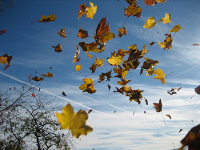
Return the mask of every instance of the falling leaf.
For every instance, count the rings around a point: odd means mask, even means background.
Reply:
[[[105,79],[105,75],[107,77],[107,81],[110,81],[111,75],[112,70],[110,71],[106,72],[108,73],[103,73],[100,75],[99,76],[99,80],[98,78],[99,82],[99,83],[103,81]]]
[[[101,59],[99,60],[98,56],[95,61],[95,64],[99,67],[100,67],[104,64],[103,61],[105,60]]]
[[[91,108],[88,112],[88,115],[91,111],[92,113],[92,109]]]
[[[155,43],[153,40],[150,44],[150,46],[154,45]]]
[[[166,39],[162,42],[158,42],[158,44],[159,44],[162,49],[163,47],[163,50],[167,49],[167,52],[170,48],[171,50],[173,38],[172,39],[171,34],[166,34]]]
[[[148,101],[149,100],[145,99],[146,105],[148,105]]]
[[[52,67],[49,67],[49,69],[52,69]]]
[[[57,32],[61,37],[66,38],[66,37],[65,33],[66,35],[65,29],[66,28],[60,30],[60,33],[58,30]]]
[[[183,129],[180,129],[179,132],[180,133]]]
[[[152,27],[154,27],[156,23],[154,20],[154,15],[153,17],[149,17],[149,19],[145,21],[145,23],[143,27],[145,28],[152,29]]]
[[[114,72],[118,74],[114,77],[122,78],[126,77],[127,73],[127,71],[123,66],[123,68],[119,65],[118,64],[118,68],[113,68]]]
[[[125,78],[121,78],[121,81],[117,81],[117,82],[119,85],[123,85],[123,86],[130,82],[132,80],[126,80]]]
[[[84,30],[83,30],[80,28],[78,32],[78,37],[82,39],[85,38],[89,37],[88,36],[88,31]]]
[[[75,67],[75,71],[78,71],[82,69],[81,63],[80,65],[76,65]]]
[[[200,44],[194,43],[191,45],[196,46],[200,46]]]
[[[94,3],[90,2],[90,6],[92,7],[87,7],[86,10],[87,10],[86,14],[86,18],[91,18],[92,20],[97,10],[97,6],[94,6]]]
[[[156,112],[161,112],[162,110],[162,103],[161,99],[159,99],[159,103],[153,103],[154,105],[155,110],[156,108]]]
[[[44,79],[44,77],[39,77],[35,76],[35,77],[31,79],[38,82],[39,81],[43,81]]]
[[[137,16],[135,17],[140,18],[141,17],[141,13],[143,9],[141,9],[139,5],[138,7],[137,4],[135,1],[133,2],[129,5],[127,9],[125,7],[124,10],[125,16],[129,16],[127,17],[132,16]]]
[[[169,23],[171,23],[171,15],[170,15],[167,13],[165,13],[165,18],[161,18],[161,19],[157,21],[159,22],[163,22],[164,24]]]
[[[108,83],[107,87],[108,85],[109,92],[111,88],[111,87]]]
[[[86,55],[91,59],[92,59],[92,55],[90,54],[86,51]]]
[[[84,84],[80,84],[82,85],[78,88],[84,92],[87,92],[91,94],[96,92],[96,90],[93,85],[93,79],[92,81],[91,77],[87,78],[84,78],[83,80]]]
[[[110,32],[110,30],[109,23],[106,23],[106,18],[102,18],[97,27],[96,31],[96,35],[94,37],[93,35],[93,40],[94,38],[97,44],[103,43],[107,43],[109,39],[110,40],[113,40],[111,39],[115,37],[115,34]]]
[[[78,138],[82,135],[88,135],[86,134],[93,131],[93,127],[89,126],[91,125],[86,124],[86,122],[88,118],[88,112],[80,109],[77,113],[74,113],[74,110],[72,106],[68,103],[65,107],[62,108],[63,112],[61,113],[55,113],[59,123],[61,124],[61,128],[64,129],[69,129],[74,137]]]
[[[152,68],[154,67],[152,66],[156,66],[155,65],[160,63],[156,60],[154,60],[147,58],[145,58],[145,60],[142,66],[141,65],[141,70],[140,74],[142,74],[143,70],[143,69],[147,69],[148,70]]]
[[[86,4],[84,3],[80,5],[80,10],[78,12],[78,17],[82,17],[85,13],[86,15],[87,9],[86,11],[87,6],[83,4]]]
[[[6,30],[4,29],[2,30],[0,30],[0,35],[5,34]]]
[[[111,58],[107,57],[107,60],[110,65],[117,66],[121,63],[122,63],[122,60],[123,62],[122,56],[118,55],[120,56],[115,56],[113,54]]]
[[[116,111],[113,112],[116,113]]]
[[[74,56],[73,63],[77,61],[77,57],[78,57],[80,53],[80,49],[76,46],[76,52]]]
[[[171,120],[171,115],[167,114],[165,115],[168,116]]]
[[[40,18],[39,22],[46,22],[55,21],[57,17],[58,16],[54,15],[51,14],[46,17],[43,15],[41,15],[41,20]]]
[[[160,79],[161,83],[166,84],[166,80],[164,79],[165,75],[161,69],[159,68],[158,67],[156,71],[155,69],[153,73],[158,76],[154,76],[153,79]]]
[[[47,72],[47,74],[41,74],[41,76],[50,77],[48,78],[54,77],[54,74],[50,73],[52,72]]]
[[[10,65],[10,62],[13,57],[12,56],[8,56],[7,54],[2,55],[4,56],[0,56],[0,62],[2,66],[5,62],[7,65]]]
[[[124,25],[123,28],[119,28],[118,31],[119,34],[118,35],[119,37],[123,37],[121,36],[126,35],[127,31],[127,30]]]
[[[155,2],[159,3],[163,3],[167,1],[165,0],[156,0]]]
[[[94,42],[91,43],[79,42],[79,46],[81,47],[83,51],[91,52],[92,51],[96,53],[97,51],[97,44]]]
[[[144,3],[148,6],[152,5],[153,6],[154,5],[156,0],[145,0]]]
[[[195,88],[195,92],[199,95],[200,95],[200,84],[199,86]]]
[[[139,90],[132,90],[132,89],[128,92],[130,92],[129,97],[130,102],[133,100],[139,103],[138,104],[142,103],[141,102],[141,98],[143,97],[141,93],[145,91],[141,90],[137,89]]]
[[[65,92],[63,90],[62,94],[63,96],[67,96]]]
[[[182,140],[180,141],[182,145],[181,150],[187,145],[189,147],[188,150],[199,150],[200,148],[200,141],[199,143],[200,139],[200,131],[199,133],[200,129],[200,124],[196,126],[190,129],[190,130]]]
[[[180,24],[175,25],[172,29],[171,29],[169,33],[174,32],[176,33],[177,32],[180,30],[181,30]]]
[[[55,46],[51,46],[55,49],[55,52],[60,53],[58,52],[62,52],[62,47],[59,43],[55,48]]]
[[[93,63],[92,62],[91,67],[88,68],[93,71],[91,72],[94,73],[96,71],[97,65]]]

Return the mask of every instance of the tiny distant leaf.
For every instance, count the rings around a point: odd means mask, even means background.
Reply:
[[[127,31],[127,30],[124,25],[123,28],[119,28],[118,31],[119,34],[118,35],[119,37],[123,37],[121,36],[126,35]]]
[[[138,4],[134,1],[127,7],[129,8],[124,8],[124,10],[125,16],[129,16],[127,17],[132,16],[137,16],[135,17],[139,18],[141,17],[141,13],[143,9],[139,8],[141,7],[136,5]]]
[[[162,49],[163,47],[163,50],[166,50],[167,48],[167,51],[172,48],[173,37],[172,39],[171,34],[166,34],[166,39],[162,42],[158,42],[158,46],[159,44]]]
[[[51,14],[46,17],[43,15],[41,15],[41,20],[40,18],[39,22],[46,22],[55,21],[57,17],[58,16],[54,15]]]
[[[57,46],[52,46],[55,50],[55,52],[60,53],[58,52],[62,52],[62,47],[59,43]]]
[[[155,110],[156,108],[156,112],[161,112],[162,110],[162,102],[160,98],[159,103],[153,103],[154,105]]]
[[[38,82],[39,81],[43,81],[44,79],[44,77],[39,77],[35,76],[35,77],[31,79]]]
[[[65,29],[66,28],[60,30],[60,33],[58,30],[57,32],[61,37],[66,38],[66,37],[65,33],[66,35]]]
[[[163,22],[164,24],[169,23],[171,23],[171,15],[170,15],[167,13],[165,13],[165,18],[161,18],[158,22]]]
[[[80,28],[78,32],[78,37],[84,39],[82,38],[87,38],[88,36],[88,31],[84,30],[83,30]]]
[[[145,0],[144,3],[148,6],[152,5],[153,6],[154,5],[156,0]]]
[[[171,120],[171,115],[167,114],[165,115],[168,116]]]
[[[80,5],[80,10],[78,12],[78,17],[82,17],[85,13],[86,15],[87,9],[86,11],[87,6],[85,5],[84,4],[84,3]]]
[[[191,45],[196,46],[200,46],[200,44],[194,43]]]
[[[52,72],[47,72],[47,74],[41,74],[41,76],[50,77],[48,78],[54,77],[54,74],[50,73]]]
[[[97,65],[93,63],[92,62],[91,67],[88,68],[93,71],[91,72],[94,73],[96,71]]]
[[[2,55],[4,56],[0,56],[0,62],[2,66],[5,62],[7,65],[10,65],[10,62],[13,57],[12,56],[8,56],[7,54]]]

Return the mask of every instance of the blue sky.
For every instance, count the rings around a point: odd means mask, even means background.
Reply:
[[[138,4],[143,9],[141,18],[131,17],[127,18],[125,25],[127,29],[127,35],[119,38],[117,30],[122,27],[125,19],[124,12],[124,7],[127,8],[129,4],[124,0],[100,0],[94,0],[90,2],[97,6],[97,12],[92,20],[84,17],[78,19],[78,12],[80,8],[80,4],[85,3],[88,7],[90,1],[86,0],[69,1],[69,0],[32,1],[19,0],[14,2],[14,6],[4,11],[0,11],[0,29],[6,29],[6,33],[0,36],[0,43],[1,47],[0,56],[7,54],[13,56],[10,67],[4,71],[5,64],[0,66],[0,80],[1,90],[11,87],[20,87],[24,82],[28,83],[27,74],[39,76],[49,71],[56,75],[52,78],[46,78],[40,83],[36,82],[34,85],[40,87],[43,92],[50,97],[56,97],[55,102],[62,102],[63,106],[70,102],[76,111],[80,109],[88,110],[90,108],[95,109],[89,116],[88,123],[94,127],[94,131],[86,136],[82,136],[81,140],[75,140],[76,148],[81,150],[92,149],[98,150],[105,149],[151,149],[155,150],[166,149],[171,149],[180,147],[180,141],[191,128],[199,123],[200,107],[199,95],[196,94],[191,100],[191,96],[195,93],[193,89],[200,84],[199,74],[200,54],[200,47],[191,45],[194,43],[200,43],[200,12],[199,8],[200,4],[200,0],[169,0],[165,3],[147,7],[142,0],[138,0]],[[99,75],[103,72],[110,71],[112,67],[108,64],[106,58],[111,56],[111,52],[121,49],[128,50],[128,46],[136,44],[138,49],[141,50],[145,44],[150,44],[153,40],[156,42],[152,47],[146,46],[150,51],[144,56],[161,62],[156,66],[161,68],[166,75],[170,74],[166,79],[165,87],[160,81],[155,79],[151,76],[145,76],[145,72],[140,76],[140,66],[126,77],[132,80],[129,84],[133,89],[137,89],[144,90],[143,97],[148,99],[149,105],[146,105],[143,99],[140,105],[135,102],[130,102],[129,98],[119,93],[113,93],[117,84],[118,78],[112,78],[110,82],[105,81],[98,83]],[[80,27],[88,32],[90,37],[81,41],[88,42],[93,42],[92,37],[100,20],[105,17],[110,25],[110,30],[116,37],[105,45],[105,51],[99,54],[93,54],[93,60],[89,59],[83,51],[80,52],[82,70],[78,72],[75,71],[75,64],[72,64],[74,54],[76,53],[76,47],[81,40],[77,36]],[[171,28],[179,23],[182,29],[177,34],[172,33],[173,39],[172,47],[168,52],[161,49],[157,42],[162,42],[165,38],[164,34],[168,33]],[[165,13],[171,14],[171,24],[157,23],[153,29],[144,29],[143,25],[148,18],[154,16],[156,21],[165,16]],[[93,94],[82,93],[78,88],[82,83],[82,79],[90,76],[94,81],[97,92]],[[104,66],[98,68],[94,74],[88,69],[97,57],[104,59]],[[57,18],[55,22],[41,23],[31,23],[40,19],[42,13],[45,17],[50,14],[56,14]],[[163,104],[163,112],[157,113],[153,107],[153,103],[157,103],[161,97]],[[176,95],[171,95],[167,94],[168,89],[183,87]],[[56,53],[52,47],[57,45],[59,42],[62,46],[64,52]],[[66,36],[65,40],[56,33],[65,27]],[[67,97],[62,97],[62,91],[66,91]],[[107,84],[111,84],[111,92],[107,88]],[[172,118],[171,120],[164,115],[170,114]],[[179,133],[180,128],[184,130]],[[2,7],[6,7],[3,2]],[[48,68],[52,66],[52,70]],[[165,120],[164,124],[163,115]]]

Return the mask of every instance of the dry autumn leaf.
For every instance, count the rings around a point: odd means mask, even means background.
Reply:
[[[125,78],[121,78],[121,81],[117,81],[117,82],[119,85],[123,85],[123,86],[130,82],[132,80],[126,80]]]
[[[84,3],[80,5],[80,10],[78,12],[78,17],[82,17],[85,13],[86,15],[87,9],[86,11],[87,6],[83,4],[86,4]]]
[[[31,79],[38,82],[39,81],[43,81],[44,79],[44,77],[39,77],[35,76],[35,77]]]
[[[41,74],[41,76],[50,77],[48,78],[54,77],[54,74],[50,73],[52,72],[47,72],[47,74]]]
[[[102,18],[97,27],[96,31],[96,35],[94,37],[93,35],[93,40],[94,38],[97,44],[106,43],[109,41],[107,40],[113,40],[111,39],[115,37],[115,34],[110,32],[110,30],[109,23],[106,23],[106,18]]]
[[[129,16],[127,17],[132,16],[136,16],[137,18],[141,17],[141,13],[143,9],[140,8],[140,6],[137,6],[137,2],[133,1],[132,1],[130,5],[129,4],[128,8],[124,8],[124,10],[125,16]]]
[[[119,65],[118,64],[118,68],[113,68],[114,72],[118,74],[114,77],[122,78],[126,77],[127,73],[127,71],[123,66],[123,68]]]
[[[167,114],[165,115],[168,116],[171,120],[171,115]]]
[[[69,129],[74,137],[78,138],[82,135],[88,135],[86,134],[93,131],[93,127],[87,124],[86,123],[86,122],[88,118],[88,112],[80,109],[77,113],[75,113],[73,108],[69,103],[64,107],[62,108],[63,112],[61,113],[55,113],[59,123],[61,124],[61,128],[64,129]]]
[[[180,24],[178,24],[174,26],[170,31],[170,33],[172,32],[176,32],[175,33],[179,31],[180,30],[181,30]]]
[[[87,38],[88,36],[88,31],[84,30],[83,30],[80,28],[78,32],[78,37],[84,39],[82,38]]]
[[[57,46],[52,46],[55,50],[55,52],[60,53],[58,52],[62,52],[62,47],[59,43]]]
[[[73,63],[77,61],[77,57],[78,57],[80,53],[80,49],[76,46],[76,52],[74,56]],[[80,61],[80,60],[79,59],[79,61]]]
[[[61,37],[66,38],[66,37],[65,33],[66,35],[65,29],[66,28],[60,30],[60,33],[58,30],[57,32]]]
[[[118,31],[119,34],[118,35],[119,37],[123,37],[121,36],[126,35],[127,31],[127,30],[124,25],[123,28],[119,28]]]
[[[155,110],[156,108],[156,112],[161,112],[162,110],[162,103],[161,99],[159,99],[159,103],[153,103],[154,105]]]
[[[81,63],[80,65],[76,65],[75,67],[75,71],[78,71],[82,69]]]
[[[91,52],[92,51],[96,53],[97,53],[97,44],[94,42],[91,43],[79,42],[79,46],[81,47],[83,51]]]
[[[98,56],[95,61],[95,64],[99,67],[100,67],[105,64],[102,62],[105,60],[101,59],[99,60]]]
[[[148,6],[152,5],[153,6],[154,5],[156,0],[145,0],[144,3]]]
[[[87,78],[84,78],[83,80],[84,84],[80,84],[82,85],[78,88],[84,92],[87,92],[91,94],[96,92],[96,90],[93,85],[93,79],[92,81],[91,77]]]
[[[152,27],[154,27],[156,23],[154,19],[154,15],[153,17],[149,17],[149,19],[145,21],[145,23],[143,27],[145,28],[152,29]]]
[[[152,78],[154,79],[158,79],[162,82],[160,83],[166,84],[166,80],[164,79],[165,75],[161,69],[159,68],[156,69],[158,70],[154,70],[153,74],[157,75]]]
[[[93,71],[91,72],[94,73],[96,71],[97,65],[93,63],[92,62],[91,67],[88,68]]]
[[[157,21],[159,22],[163,22],[164,24],[169,23],[171,23],[171,15],[170,15],[167,13],[165,13],[165,18],[161,18],[161,19]]]
[[[92,55],[90,54],[86,51],[85,51],[87,56],[91,59],[92,59]]]
[[[2,66],[5,62],[7,65],[10,65],[10,62],[13,57],[12,56],[8,56],[7,54],[2,55],[4,56],[0,56],[0,62]]]
[[[87,7],[86,10],[87,10],[86,14],[86,18],[91,18],[92,20],[97,10],[97,6],[94,6],[94,3],[90,2],[90,6],[92,7]]]
[[[2,30],[0,30],[0,35],[5,34],[6,30],[4,29]]]
[[[122,63],[122,60],[123,62],[122,56],[118,55],[120,56],[115,56],[113,54],[111,58],[107,57],[107,60],[110,65],[117,66],[121,63]]]
[[[200,44],[196,43],[191,44],[194,46],[200,46]]]
[[[43,15],[41,15],[41,20],[40,18],[39,22],[46,22],[55,21],[57,17],[54,13],[53,15],[51,14],[46,17]]]
[[[199,86],[195,88],[195,92],[199,95],[200,95],[200,84]]]
[[[167,48],[167,52],[170,48],[171,50],[173,39],[171,36],[171,34],[166,34],[166,39],[162,42],[158,42],[158,46],[159,44],[162,49],[163,47],[163,50],[166,50]]]

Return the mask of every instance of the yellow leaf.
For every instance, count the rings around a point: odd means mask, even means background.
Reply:
[[[143,27],[145,28],[152,29],[153,25],[154,27],[156,23],[154,20],[154,15],[153,17],[149,17],[149,19],[145,21],[145,23]]]
[[[170,31],[170,33],[172,32],[176,32],[175,33],[179,31],[180,30],[181,30],[180,24],[178,24],[174,26]]]
[[[158,42],[158,44],[159,44],[162,49],[163,47],[163,50],[167,49],[167,52],[170,48],[171,50],[173,38],[172,39],[171,34],[166,34],[166,39],[162,42]]]
[[[97,10],[97,6],[94,6],[94,3],[90,2],[90,6],[92,7],[87,7],[86,10],[87,10],[86,14],[86,18],[91,18],[92,20]]]
[[[161,69],[159,68],[156,69],[158,70],[154,70],[153,74],[157,75],[152,78],[155,79],[160,79],[161,83],[166,84],[166,80],[164,79],[165,75]]]
[[[7,54],[2,55],[4,56],[0,56],[0,62],[2,66],[4,63],[5,63],[9,65],[10,65],[10,62],[13,57],[12,56],[8,56]]]
[[[54,77],[54,74],[50,73],[52,72],[47,72],[47,74],[41,74],[41,76],[50,77],[48,78]]]
[[[76,65],[75,67],[75,71],[78,71],[82,69],[81,63],[80,65]]]
[[[88,135],[86,134],[93,131],[93,127],[87,124],[86,123],[86,122],[88,118],[88,112],[80,109],[77,113],[75,113],[73,108],[69,103],[64,107],[62,108],[63,112],[61,113],[55,113],[59,123],[61,124],[61,128],[63,129],[67,129],[71,130],[72,135],[77,138],[78,138],[82,135]]]
[[[152,66],[150,69],[145,70],[146,72],[146,76],[152,75],[154,72],[154,70]]]
[[[124,25],[123,28],[119,28],[118,31],[119,34],[117,35],[120,37],[122,37],[122,35],[126,35],[127,31],[127,30]]]
[[[91,94],[96,92],[96,90],[93,85],[93,81],[90,77],[88,78],[84,78],[83,80],[84,84],[80,84],[82,85],[78,88],[81,90],[83,90],[83,92],[87,92]]]
[[[41,15],[41,20],[40,18],[39,22],[46,22],[55,21],[57,17],[56,15],[50,15],[52,14],[48,15],[46,18],[44,15]]]
[[[43,81],[44,79],[44,77],[39,77],[35,76],[35,77],[31,79],[38,82],[39,81]]]
[[[92,59],[92,55],[90,53],[89,55],[87,51],[86,50],[86,55],[91,59]]]
[[[83,51],[91,52],[92,51],[96,53],[97,51],[97,44],[94,42],[91,43],[79,42],[79,46],[81,47]]]
[[[117,75],[114,77],[122,78],[126,77],[127,73],[127,71],[125,67],[122,68],[119,64],[118,67],[119,68],[113,68],[114,72],[118,74],[119,75]]]
[[[163,3],[167,1],[165,0],[156,0],[155,2],[159,3]]]
[[[117,81],[117,82],[119,85],[123,85],[123,86],[127,84],[127,83],[131,81],[132,80],[125,80],[125,78],[121,78],[121,81]]]
[[[128,17],[132,15],[132,16],[136,16],[137,18],[141,17],[141,13],[143,9],[140,8],[140,6],[137,6],[136,2],[133,2],[133,3],[129,5],[127,9],[124,8],[124,10],[125,16],[129,16]]]
[[[165,13],[165,18],[160,18],[162,19],[157,22],[163,22],[164,24],[169,23],[171,23],[171,15],[170,15],[167,13]]]
[[[101,59],[99,61],[99,58],[97,56],[95,63],[98,67],[100,67],[104,64],[103,61],[105,60]]]

